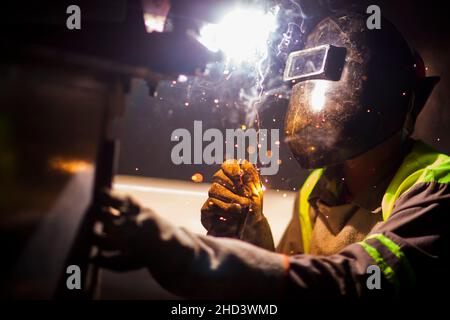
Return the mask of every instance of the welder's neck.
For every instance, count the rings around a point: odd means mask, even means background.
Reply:
[[[370,187],[376,186],[379,183],[388,175],[396,170],[402,161],[404,154],[402,146],[402,141],[401,134],[399,133],[393,136],[374,148],[363,154],[353,159],[349,160],[344,163],[344,176],[346,183],[347,189],[352,196],[356,196],[359,192],[364,192]]]

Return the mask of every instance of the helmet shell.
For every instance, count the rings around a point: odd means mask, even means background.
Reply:
[[[402,129],[413,100],[416,66],[413,52],[403,37],[393,25],[383,18],[381,29],[369,30],[366,26],[366,16],[354,13],[346,13],[328,17],[319,22],[310,33],[305,43],[305,48],[312,48],[320,45],[329,44],[346,48],[346,57],[341,76],[338,81],[324,80],[308,80],[298,83],[293,87],[285,122],[286,140],[293,154],[303,168],[316,168],[339,163],[357,156],[369,150]]]

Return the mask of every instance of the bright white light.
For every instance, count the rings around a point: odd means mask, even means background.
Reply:
[[[186,75],[180,74],[177,79],[178,82],[183,83],[187,81],[188,79],[188,77]]]
[[[278,10],[274,10],[266,13],[262,10],[252,9],[237,8],[224,17],[218,24],[210,24],[203,27],[200,31],[200,36],[199,41],[210,50],[216,52],[220,50],[225,54],[226,58],[235,62],[250,61],[255,59],[260,59],[265,53],[267,49],[267,43],[270,33],[274,31],[276,27],[276,14]]]
[[[322,110],[325,104],[325,96],[328,86],[328,81],[324,80],[316,80],[312,85],[314,86],[312,90],[310,101],[311,105],[313,111],[318,112]]]
[[[163,32],[166,19],[166,17],[164,16],[147,13],[144,13],[144,22],[146,29],[147,33],[156,32]]]

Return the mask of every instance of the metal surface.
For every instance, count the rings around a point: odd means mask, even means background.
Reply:
[[[43,62],[40,64],[11,62],[1,66],[0,89],[0,117],[4,134],[2,140],[2,158],[10,161],[2,161],[0,190],[2,195],[0,203],[1,221],[1,239],[6,248],[2,261],[2,296],[24,298],[52,298],[60,274],[65,273],[64,263],[79,224],[92,198],[95,164],[99,146],[104,136],[101,130],[105,112],[110,105],[111,90],[107,75],[88,72],[79,66]],[[71,222],[70,228],[62,221],[66,218]],[[44,233],[43,237],[35,236]]]
[[[124,93],[128,89],[131,76],[145,79],[151,91],[160,79],[176,77],[180,73],[192,74],[216,57],[182,28],[170,33],[146,33],[141,0],[119,0],[110,5],[107,0],[79,1],[84,14],[82,28],[73,32],[67,30],[64,12],[70,2],[41,1],[37,4],[10,3],[4,10],[9,13],[3,20],[13,32],[2,33],[2,58],[0,68],[0,147],[2,151],[0,159],[0,211],[2,215],[0,221],[1,241],[7,244],[1,271],[0,296],[26,298],[66,298],[87,299],[96,298],[98,271],[89,261],[95,251],[91,237],[100,212],[96,200],[99,190],[110,187],[114,169],[118,129],[125,102]],[[68,290],[66,283],[66,268],[69,264],[81,267],[82,290]],[[68,226],[63,216],[67,217]]]

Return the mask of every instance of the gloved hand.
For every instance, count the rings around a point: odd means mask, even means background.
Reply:
[[[130,197],[123,197],[116,195],[110,190],[105,190],[101,195],[98,200],[102,210],[100,217],[103,224],[103,231],[94,233],[94,243],[102,250],[100,255],[94,258],[94,262],[101,267],[107,268],[116,271],[128,271],[146,267],[150,264],[150,236],[155,229],[153,220],[155,215],[150,209],[141,207],[139,203]]]
[[[262,185],[256,168],[246,160],[239,162],[236,160],[228,160],[222,164],[221,169],[214,174],[213,179],[213,183],[209,191],[209,197],[201,209],[201,221],[203,225],[207,230],[208,235],[237,238],[273,251],[274,247],[271,231],[267,221],[262,212],[263,206],[263,194]]]

